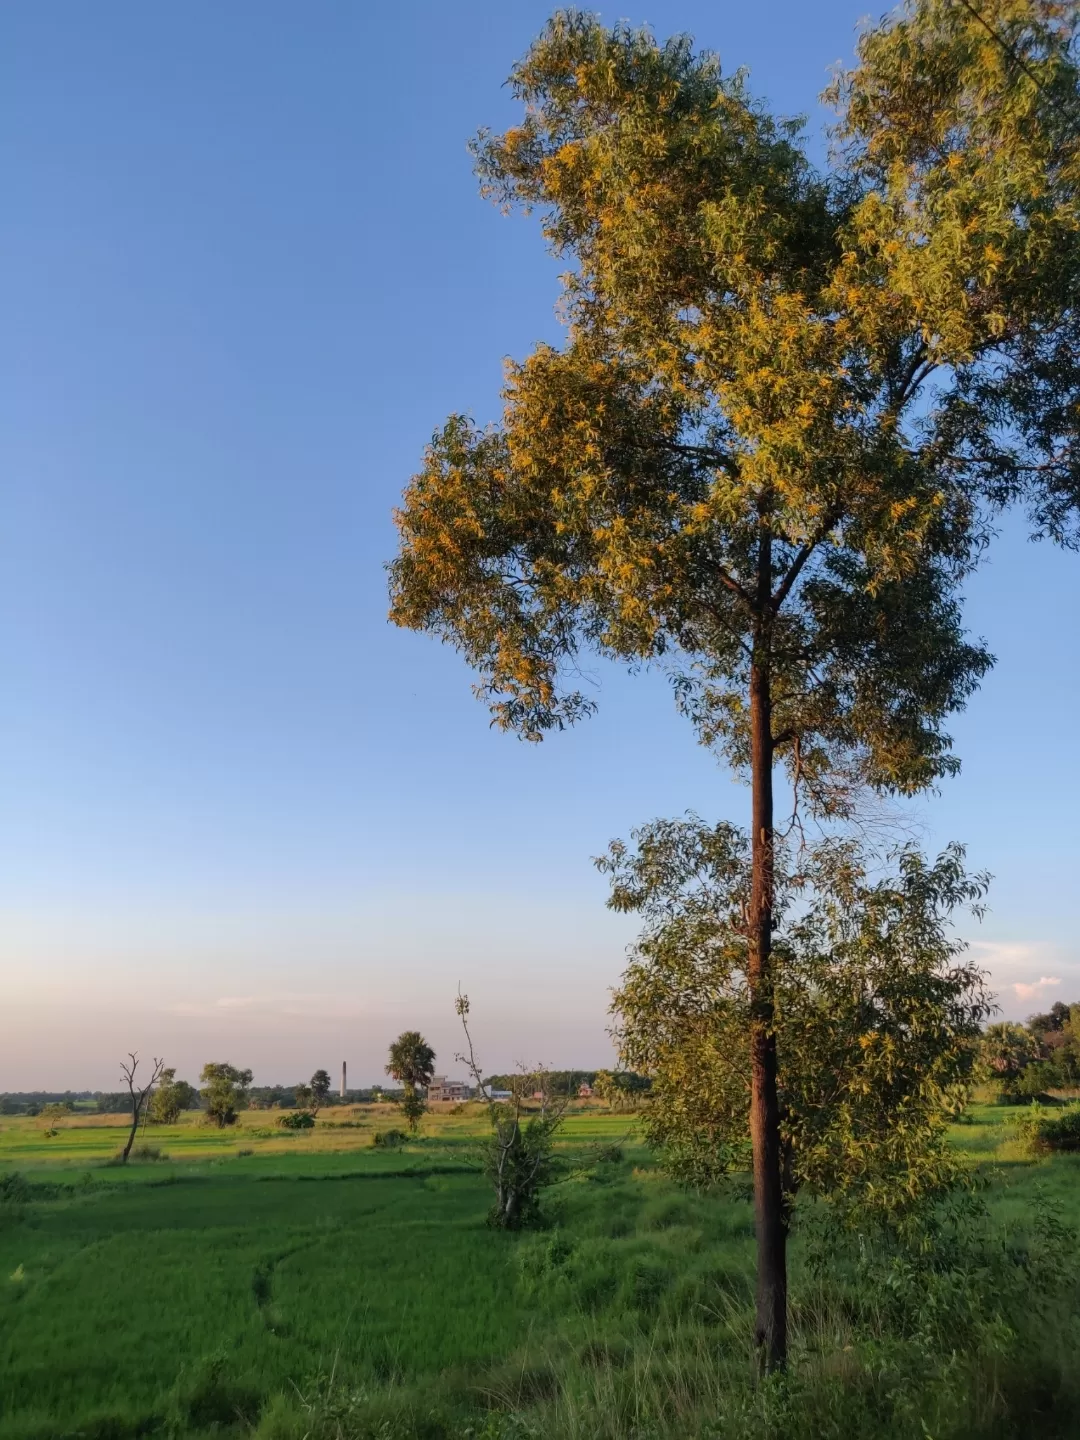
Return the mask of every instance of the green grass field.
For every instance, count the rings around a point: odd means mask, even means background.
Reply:
[[[447,1436],[698,1434],[697,1420],[717,1403],[708,1386],[745,1374],[753,1247],[750,1206],[742,1199],[690,1196],[663,1178],[634,1137],[632,1118],[585,1110],[570,1116],[564,1144],[567,1177],[547,1196],[548,1229],[514,1237],[485,1226],[489,1197],[472,1148],[484,1122],[475,1112],[427,1118],[422,1136],[398,1150],[376,1148],[372,1133],[394,1123],[393,1111],[368,1109],[352,1126],[335,1125],[339,1110],[307,1135],[276,1131],[266,1113],[249,1112],[234,1131],[216,1132],[191,1122],[146,1133],[170,1158],[108,1168],[125,1132],[95,1120],[74,1118],[46,1137],[38,1121],[0,1121],[0,1241],[0,1438],[240,1435]],[[1057,1202],[1064,1220],[1080,1221],[1080,1162],[1066,1156],[1040,1165],[1021,1159],[1009,1139],[1009,1111],[984,1105],[953,1132],[958,1146],[991,1174],[988,1204],[994,1218],[1022,1235],[1036,1192]],[[644,1382],[665,1384],[672,1428],[641,1415]],[[598,1161],[599,1145],[622,1141],[623,1159]]]

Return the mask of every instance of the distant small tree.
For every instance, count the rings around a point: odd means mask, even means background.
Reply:
[[[236,1123],[238,1112],[247,1107],[247,1091],[253,1077],[251,1069],[240,1070],[228,1063],[207,1062],[203,1067],[200,1077],[202,1088],[200,1092],[206,1107],[207,1120],[221,1129]]]
[[[435,1053],[418,1031],[402,1032],[390,1047],[386,1073],[399,1082],[403,1088],[402,1111],[411,1131],[415,1132],[426,1107],[424,1093],[431,1082],[434,1072]]]
[[[616,1097],[615,1077],[608,1069],[597,1072],[592,1088],[595,1096],[607,1104],[612,1105]]]
[[[515,1077],[509,1100],[496,1100],[482,1076],[475,1054],[468,1022],[469,998],[459,992],[455,1007],[465,1033],[467,1052],[456,1058],[467,1067],[477,1088],[478,1097],[486,1103],[492,1132],[484,1153],[485,1170],[494,1186],[495,1200],[489,1215],[489,1224],[494,1228],[517,1230],[538,1222],[540,1192],[556,1178],[554,1140],[562,1124],[572,1091],[557,1095],[544,1068]],[[539,1097],[539,1111],[527,1112],[527,1100]]]
[[[327,1102],[331,1094],[332,1084],[329,1074],[323,1069],[319,1069],[314,1072],[309,1083],[313,1099],[313,1114],[317,1114],[319,1109]]]
[[[1040,1057],[1040,1046],[1035,1036],[1023,1025],[1012,1022],[1001,1022],[987,1026],[980,1043],[980,1058],[990,1074],[991,1080],[999,1086],[1004,1096],[1019,1093],[1020,1078],[1025,1069]]]
[[[128,1087],[131,1106],[131,1126],[129,1135],[121,1156],[121,1164],[127,1163],[147,1100],[164,1073],[164,1060],[155,1056],[149,1079],[145,1085],[140,1087],[135,1079],[139,1064],[137,1052],[129,1052],[128,1061],[121,1063],[122,1076]]]
[[[303,1082],[294,1087],[294,1107],[299,1110],[312,1111],[314,1104],[314,1096],[311,1087]]]
[[[196,1108],[198,1101],[198,1091],[186,1081],[175,1079],[175,1067],[163,1070],[158,1084],[151,1097],[147,1110],[148,1119],[155,1124],[175,1124],[182,1111]]]
[[[1044,1040],[1048,1037],[1056,1035],[1063,1031],[1070,1023],[1070,1005],[1059,1001],[1053,1004],[1048,1012],[1031,1016],[1028,1022],[1028,1028],[1032,1034]]]

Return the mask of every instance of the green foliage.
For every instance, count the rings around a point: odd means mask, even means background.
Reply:
[[[604,1070],[597,1072],[593,1086],[594,1094],[615,1109],[633,1109],[647,1097],[651,1090],[652,1082],[650,1078],[630,1071],[612,1072]]]
[[[390,1047],[386,1073],[406,1087],[421,1088],[428,1086],[433,1078],[435,1053],[418,1031],[408,1031],[401,1034]]]
[[[163,1070],[160,1080],[151,1097],[147,1109],[148,1120],[157,1124],[175,1124],[182,1112],[197,1108],[199,1101],[198,1091],[186,1081],[176,1081],[175,1067]]]
[[[376,1147],[386,1149],[400,1149],[405,1143],[408,1138],[404,1131],[394,1128],[383,1131],[374,1131],[372,1144]]]
[[[292,1130],[309,1130],[315,1127],[315,1117],[308,1111],[297,1111],[281,1115],[277,1122],[279,1127]]]
[[[937,1193],[955,1172],[946,1143],[948,1121],[962,1105],[974,1073],[979,1027],[991,1008],[980,970],[959,958],[963,947],[952,937],[949,920],[956,907],[979,902],[986,879],[966,875],[956,846],[930,864],[913,848],[899,851],[892,873],[871,880],[854,846],[828,842],[796,853],[779,852],[776,871],[776,1026],[786,1189],[828,1196],[842,1207],[899,1215],[928,1193]],[[598,864],[611,876],[613,908],[642,911],[646,926],[615,1002],[624,1057],[655,1076],[645,1127],[678,1176],[705,1185],[748,1163],[749,1126],[747,936],[748,841],[735,826],[709,827],[693,818],[680,822],[659,821],[635,833],[636,850],[616,841]]]
[[[219,1128],[224,1128],[235,1123],[239,1111],[247,1107],[247,1091],[252,1079],[252,1070],[240,1070],[226,1062],[209,1062],[203,1066],[200,1078],[203,1087],[200,1092],[204,1104],[207,1121]]]
[[[316,1111],[324,1105],[331,1094],[332,1084],[329,1074],[323,1069],[317,1069],[312,1076],[309,1085]]]
[[[553,1069],[545,1072],[548,1083],[554,1093],[575,1093],[583,1083],[592,1086],[595,1078],[599,1072],[587,1070],[565,1070]],[[521,1071],[511,1073],[495,1074],[485,1077],[483,1083],[490,1090],[499,1090],[510,1091],[521,1081]]]
[[[1068,1152],[1080,1151],[1080,1105],[1059,1110],[1049,1109],[1035,1102],[1018,1121],[1016,1127],[1019,1138],[1032,1153],[1057,1151]]]
[[[537,1225],[541,1218],[540,1193],[554,1182],[557,1172],[553,1141],[562,1123],[562,1112],[545,1111],[523,1120],[520,1110],[511,1102],[494,1102],[490,1107],[492,1135],[484,1149],[484,1169],[495,1190],[495,1198],[488,1216],[488,1224],[497,1229],[518,1230]]]
[[[980,1053],[988,1074],[1002,1100],[1008,1102],[1026,1102],[1056,1090],[1074,1090],[1080,1086],[1080,1005],[1056,1002],[1049,1013],[1033,1015],[1025,1026],[1009,1022],[988,1026],[983,1037]]]
[[[869,115],[886,104],[894,56],[905,55],[903,27],[887,22],[863,41],[861,69],[840,84],[850,149],[835,175],[814,174],[796,129],[773,120],[709,54],[576,13],[558,14],[511,76],[526,115],[511,131],[476,142],[482,186],[500,203],[540,209],[551,246],[573,260],[564,275],[568,341],[510,367],[501,428],[482,432],[457,415],[437,434],[397,516],[402,545],[392,570],[393,619],[446,637],[479,672],[498,721],[534,739],[589,712],[591,701],[563,684],[580,646],[625,659],[669,661],[687,714],[738,768],[748,763],[746,646],[767,659],[773,680],[775,749],[816,805],[835,809],[854,779],[908,793],[956,769],[941,727],[990,662],[961,636],[953,585],[977,554],[977,503],[1030,492],[1039,525],[1060,531],[1047,490],[1063,460],[1050,415],[1071,413],[1067,377],[1023,398],[1002,386],[991,410],[972,402],[1004,371],[1019,377],[1030,348],[1064,344],[1073,322],[1066,260],[1074,251],[1072,138],[1051,178],[1033,162],[1061,140],[1054,114],[1028,95],[1020,106],[1038,133],[1024,138],[999,103],[989,124],[1006,122],[1017,153],[990,159],[963,63],[1001,71],[999,48],[960,7],[925,3],[916,16],[925,31],[942,24],[967,47],[943,94],[944,112],[981,135],[960,173],[911,153],[888,171],[878,161]],[[1032,414],[1021,455],[1000,444],[1012,405]],[[928,101],[906,76],[888,132],[902,137],[906,110]],[[770,533],[765,609],[759,605],[762,527]],[[1038,237],[1003,197],[1040,209]],[[965,207],[979,241],[956,241],[957,207]],[[1075,72],[1059,46],[1057,83],[1075,86]],[[938,387],[927,414],[922,397],[930,381]],[[940,217],[932,195],[949,196]]]
[[[484,1082],[475,1053],[469,1022],[470,1004],[468,997],[459,990],[455,1005],[466,1040],[467,1054],[463,1056],[487,1110],[491,1135],[482,1152],[484,1169],[494,1188],[494,1202],[487,1218],[491,1228],[517,1231],[541,1222],[540,1193],[555,1181],[558,1171],[554,1150],[556,1137],[562,1128],[572,1093],[569,1089],[558,1094],[547,1071],[519,1074],[512,1081],[509,1099],[495,1099]],[[528,1111],[527,1106],[535,1100],[538,1108]]]
[[[415,1133],[420,1119],[427,1109],[423,1091],[430,1084],[434,1074],[435,1053],[418,1031],[402,1032],[390,1047],[386,1073],[402,1084],[404,1093],[400,1101],[403,1113],[411,1131]]]
[[[144,1142],[134,1146],[130,1153],[132,1159],[139,1161],[161,1162],[169,1160],[169,1155],[158,1146]]]
[[[411,1132],[415,1133],[420,1120],[427,1110],[427,1104],[424,1096],[415,1089],[407,1085],[404,1093],[400,1102],[401,1110]]]

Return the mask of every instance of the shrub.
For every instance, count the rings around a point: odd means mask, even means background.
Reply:
[[[399,1129],[392,1128],[385,1131],[375,1131],[373,1138],[373,1145],[380,1148],[395,1149],[400,1148],[405,1142],[407,1138],[404,1132]]]
[[[308,1130],[313,1128],[315,1124],[315,1117],[306,1111],[299,1111],[282,1115],[277,1122],[280,1127],[292,1130]]]
[[[1036,1102],[1017,1123],[1017,1132],[1020,1139],[1032,1153],[1051,1151],[1075,1152],[1080,1150],[1080,1106],[1068,1108],[1058,1112],[1049,1111]]]
[[[169,1160],[168,1154],[159,1147],[148,1143],[141,1143],[133,1148],[131,1155],[132,1159],[156,1162]]]

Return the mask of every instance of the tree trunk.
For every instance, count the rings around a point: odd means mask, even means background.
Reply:
[[[749,922],[748,973],[751,1009],[751,1126],[757,1269],[755,1340],[764,1370],[783,1368],[787,1352],[787,1291],[786,1258],[787,1221],[783,1191],[780,1116],[777,1083],[777,1050],[774,1023],[774,986],[771,957],[774,874],[773,792],[773,748],[770,681],[767,656],[756,655],[751,670],[750,699],[752,792],[752,877]]]
[[[133,1092],[132,1097],[132,1119],[131,1130],[126,1144],[122,1153],[122,1164],[126,1164],[137,1132],[140,1116],[141,1105],[138,1096]]]

